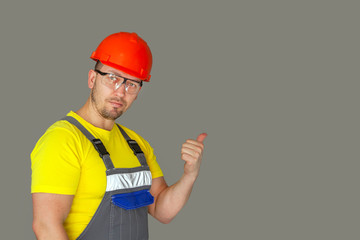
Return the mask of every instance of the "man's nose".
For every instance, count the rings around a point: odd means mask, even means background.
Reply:
[[[125,85],[123,82],[122,85],[121,83],[119,87],[118,85],[115,89],[116,95],[120,96],[124,96],[126,92]]]

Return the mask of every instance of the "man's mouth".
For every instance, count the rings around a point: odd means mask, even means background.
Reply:
[[[113,107],[117,107],[118,108],[123,106],[124,104],[122,102],[114,101],[109,101],[110,103]]]

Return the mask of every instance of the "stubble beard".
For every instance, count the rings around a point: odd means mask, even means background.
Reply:
[[[98,113],[104,118],[110,120],[115,120],[120,117],[123,113],[123,110],[119,111],[115,108],[115,107],[111,109],[114,111],[111,111],[107,110],[105,106],[100,106],[100,104],[98,100],[97,99],[97,94],[96,81],[95,84],[92,90],[90,95],[91,97],[91,101],[93,104]],[[111,100],[120,101],[120,100],[116,98],[112,98],[108,100]],[[127,104],[122,101],[122,102],[124,106]],[[105,102],[107,101],[105,98]]]

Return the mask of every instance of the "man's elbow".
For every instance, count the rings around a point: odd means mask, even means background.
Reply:
[[[42,234],[42,233],[46,228],[47,227],[38,220],[33,220],[32,227],[33,231],[35,234],[37,238],[38,240]]]
[[[160,217],[162,218],[158,217],[160,218],[156,218],[159,222],[163,224],[167,224],[171,223],[174,218],[175,217],[169,218],[171,217]]]
[[[49,237],[55,234],[60,235],[61,235],[59,231],[60,227],[57,227],[56,223],[50,221],[46,221],[41,219],[39,220],[33,220],[32,228],[35,235],[37,239],[49,239]]]

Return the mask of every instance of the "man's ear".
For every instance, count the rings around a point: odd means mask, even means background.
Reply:
[[[88,85],[91,90],[93,88],[95,83],[96,73],[93,69],[90,69],[88,75]]]

